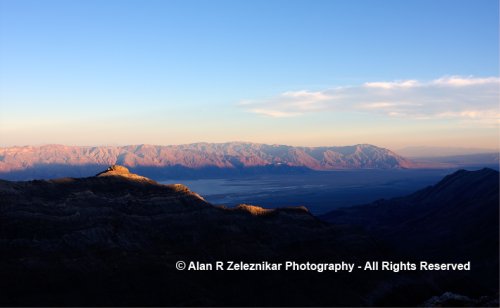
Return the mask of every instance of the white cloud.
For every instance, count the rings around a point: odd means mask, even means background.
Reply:
[[[256,108],[258,109],[252,109],[250,110],[251,112],[267,116],[272,117],[291,117],[295,116],[300,115],[300,113],[296,113],[284,111],[275,110],[267,109],[260,109]]]
[[[362,104],[359,107],[359,109],[370,109],[374,110],[379,109],[393,108],[397,108],[399,106],[420,106],[421,104],[414,103],[410,102],[402,102],[404,101],[396,102],[390,102],[384,101],[382,102],[377,102]]]
[[[500,78],[496,77],[476,78],[470,76],[466,77],[456,76],[447,76],[434,80],[431,84],[445,86],[462,87],[471,86],[496,84],[498,86]]]
[[[455,119],[466,120],[470,122],[497,125],[500,118],[499,102],[500,96],[500,77],[476,77],[446,76],[441,78],[425,82],[414,80],[404,80],[385,82],[369,82],[356,86],[347,86],[328,89],[320,91],[288,91],[267,100],[245,101],[239,104],[249,112],[272,117],[293,117],[309,113],[331,111],[339,112],[348,111],[355,111],[369,113],[381,113],[391,117],[406,117],[420,120],[433,119]]]
[[[365,87],[372,88],[392,89],[397,88],[411,88],[416,87],[420,85],[418,81],[414,80],[407,80],[405,81],[384,82],[368,82],[364,84]]]
[[[255,101],[247,100],[240,102],[240,105],[249,111],[258,114],[273,117],[289,117],[298,116],[308,112],[312,112],[326,109],[331,102],[335,97],[323,91],[318,92],[306,91],[289,91],[283,93],[276,97],[266,100]]]
[[[312,100],[323,100],[331,98],[331,97],[322,92],[299,91],[298,91],[290,91],[282,94],[283,96],[288,97],[301,99]]]

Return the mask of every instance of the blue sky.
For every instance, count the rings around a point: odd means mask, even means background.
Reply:
[[[53,143],[74,144],[175,144],[201,141],[220,142],[237,140],[298,145],[332,145],[370,143],[395,148],[411,145],[440,145],[495,148],[498,141],[498,60],[498,1],[417,0],[411,1],[70,1],[46,1],[0,0],[0,146]]]

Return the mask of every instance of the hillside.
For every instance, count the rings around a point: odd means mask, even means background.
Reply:
[[[388,200],[379,200],[370,204],[338,209],[321,216],[323,220],[338,225],[358,226],[398,254],[408,259],[421,259],[437,261],[471,262],[475,270],[474,275],[460,278],[468,281],[468,287],[463,288],[463,292],[475,289],[478,292],[489,290],[492,294],[498,290],[499,250],[499,172],[488,168],[476,171],[461,170],[447,176],[438,183],[407,196]]]
[[[216,207],[182,185],[164,185],[130,172],[123,166],[113,166],[93,177],[19,182],[0,181],[0,305],[5,306],[188,306],[266,306],[273,303],[284,305],[337,305],[362,304],[364,300],[360,295],[374,280],[355,288],[342,286],[346,274],[289,273],[265,272],[199,272],[177,271],[174,266],[178,260],[208,262],[231,260],[238,261],[282,261],[291,258],[298,261],[341,260],[354,255],[358,258],[379,253],[367,235],[349,229],[330,226],[320,221],[303,208],[264,209],[257,206],[243,205],[233,208]],[[271,288],[274,292],[257,298],[254,294]],[[332,285],[340,291],[334,298],[329,295]],[[359,275],[348,276],[360,280]]]
[[[438,184],[407,197],[336,211],[318,219],[303,207],[269,209],[243,204],[231,209],[211,204],[181,184],[164,185],[131,172],[124,166],[112,166],[96,175],[85,178],[68,178],[20,182],[0,181],[0,305],[8,306],[409,306],[421,305],[425,302],[463,304],[498,305],[498,270],[498,172],[486,169],[475,172],[461,171],[446,177]],[[282,262],[291,260],[304,263],[354,262],[361,265],[370,260],[460,262],[471,261],[473,265],[471,272],[415,272],[359,271],[352,272],[278,271],[179,271],[174,267],[177,261],[214,262],[218,261],[257,262]]]
[[[435,249],[442,248],[444,244],[454,250],[456,255],[462,255],[469,244],[489,238],[493,242],[498,243],[499,179],[499,171],[485,168],[477,171],[460,170],[447,176],[436,184],[407,196],[386,200],[379,200],[374,203],[338,209],[323,215],[322,219],[337,224],[348,224],[362,226],[371,233],[376,233],[385,239],[398,244],[401,248],[410,251],[418,250],[431,255]]]

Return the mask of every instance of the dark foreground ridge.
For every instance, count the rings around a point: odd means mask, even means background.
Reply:
[[[0,301],[0,305],[9,306],[301,306],[419,305],[433,298],[437,303],[447,291],[482,305],[494,301],[499,282],[481,271],[441,273],[429,275],[421,273],[363,272],[344,273],[324,272],[279,272],[179,271],[174,268],[177,261],[213,262],[217,261],[274,262],[294,261],[301,262],[357,262],[361,264],[370,260],[385,260],[405,256],[403,250],[377,234],[373,235],[356,226],[327,223],[314,217],[303,207],[270,210],[248,204],[229,209],[212,205],[183,185],[164,185],[132,173],[123,166],[113,166],[93,177],[21,182],[0,181]],[[498,246],[498,238],[493,243],[488,235],[472,247],[480,254],[485,253],[483,260],[498,261],[498,255],[484,247]],[[490,181],[477,176],[475,186],[491,185]],[[437,247],[443,262],[448,260],[446,252]],[[463,250],[463,260],[468,259],[468,250]],[[445,219],[451,219],[458,213],[452,212]],[[467,215],[472,219],[476,213],[472,210]],[[439,240],[447,241],[446,233]],[[498,180],[496,191],[498,201]]]
[[[489,289],[492,293],[499,290],[499,172],[488,168],[476,171],[460,170],[443,178],[440,182],[407,196],[388,200],[379,200],[370,204],[338,209],[321,216],[323,220],[338,225],[358,226],[399,255],[406,256],[411,259],[421,259],[452,262],[460,262],[471,261],[474,267],[473,271],[461,282],[457,281],[456,288],[462,292],[470,292],[476,296]],[[460,298],[449,294],[443,298]],[[495,299],[498,306],[498,292]],[[451,306],[459,304],[451,301]],[[472,304],[464,302],[462,304],[468,306]],[[442,273],[436,273],[434,277],[438,276]]]

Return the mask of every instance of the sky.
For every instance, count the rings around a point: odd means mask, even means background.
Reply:
[[[183,1],[144,0],[96,1],[91,0],[51,1],[0,0],[0,146],[54,144],[81,145],[172,144],[239,141],[310,146],[359,144],[368,143],[393,149],[409,146],[434,146],[498,148],[500,115],[499,96],[499,2],[495,0],[349,0]]]

